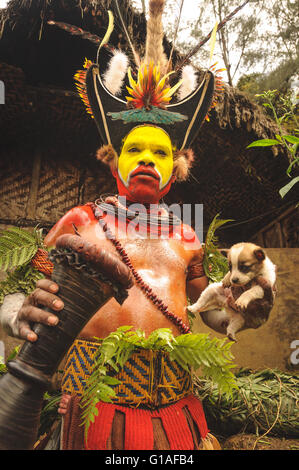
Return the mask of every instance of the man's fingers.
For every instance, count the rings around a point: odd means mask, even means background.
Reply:
[[[59,318],[50,312],[47,312],[39,308],[32,305],[27,305],[29,306],[24,306],[21,311],[21,315],[20,322],[36,322],[45,324],[51,326],[53,326],[57,324],[59,320]]]
[[[36,287],[42,289],[46,290],[46,291],[54,293],[58,292],[59,288],[59,286],[51,280],[47,279],[41,279],[36,282]]]
[[[24,339],[31,342],[35,342],[37,339],[37,335],[30,328],[29,324],[25,322],[20,322],[19,331],[18,336],[22,339]]]
[[[37,305],[41,305],[58,311],[62,309],[64,305],[60,298],[40,288],[37,288],[29,297],[29,304],[37,306]]]

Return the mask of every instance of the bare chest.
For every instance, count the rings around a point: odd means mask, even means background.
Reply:
[[[192,253],[184,248],[180,241],[170,238],[162,238],[151,239],[150,237],[138,236],[135,237],[131,235],[127,237],[122,234],[118,238],[133,264],[136,269],[149,269],[159,273],[167,272],[170,277],[172,273],[181,274],[185,273],[192,257]],[[85,239],[108,251],[117,252],[111,240],[109,240],[98,223],[94,223],[86,228],[82,227],[79,232]]]

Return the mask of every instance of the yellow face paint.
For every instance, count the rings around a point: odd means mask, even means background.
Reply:
[[[137,172],[139,166],[147,166],[152,172],[154,169],[159,179],[159,188],[160,190],[168,184],[172,175],[173,167],[173,155],[171,141],[168,135],[162,129],[151,126],[141,126],[136,128],[126,137],[118,162],[118,175],[125,186],[128,187],[130,183],[130,178]]]

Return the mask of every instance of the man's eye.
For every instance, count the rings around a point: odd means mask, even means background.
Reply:
[[[166,152],[163,150],[159,149],[155,151],[155,153],[161,155],[166,156]]]
[[[129,153],[139,152],[139,149],[137,147],[133,147],[129,149],[128,150]]]

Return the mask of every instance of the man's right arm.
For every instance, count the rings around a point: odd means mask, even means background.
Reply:
[[[49,279],[42,279],[36,282],[36,289],[27,297],[20,293],[13,294],[6,296],[0,310],[0,323],[5,332],[10,335],[33,342],[37,340],[37,335],[31,328],[31,323],[39,322],[50,326],[54,326],[58,323],[59,319],[55,313],[61,311],[64,305],[57,295],[59,290],[59,286]],[[80,206],[74,208],[69,211],[58,221],[45,238],[44,242],[46,246],[54,247],[57,239],[61,235],[67,233],[73,233],[78,228],[83,225],[85,226],[94,219],[93,212],[89,206]],[[39,307],[48,307],[52,312],[48,312]]]

